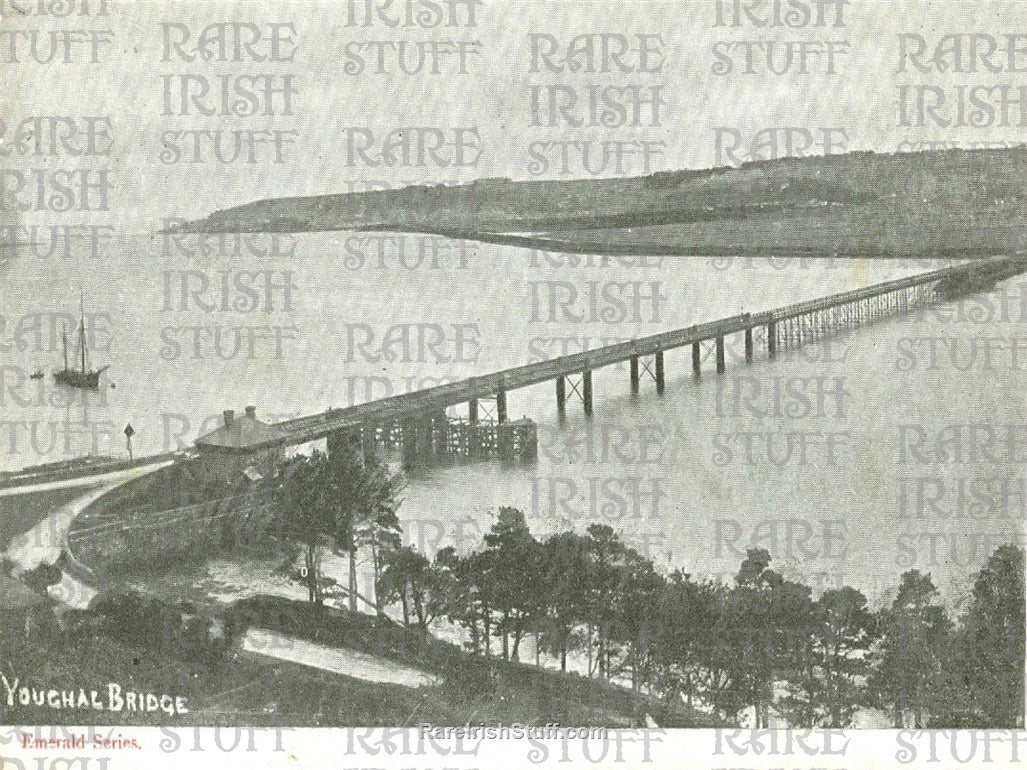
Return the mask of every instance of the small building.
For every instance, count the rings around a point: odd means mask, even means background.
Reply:
[[[258,419],[256,415],[256,406],[246,406],[243,415],[237,417],[234,410],[225,410],[223,425],[195,440],[208,480],[226,483],[236,483],[244,475],[251,480],[260,477],[257,469],[280,457],[283,450],[274,443],[278,436],[273,426]]]

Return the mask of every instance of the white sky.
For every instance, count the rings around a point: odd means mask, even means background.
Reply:
[[[892,151],[904,141],[1011,142],[1027,141],[1027,129],[1016,127],[918,128],[898,127],[898,85],[938,85],[954,100],[954,86],[1027,85],[1027,73],[899,73],[898,33],[922,33],[932,48],[943,34],[958,31],[990,34],[1027,33],[1027,2],[856,1],[844,8],[844,27],[714,27],[716,2],[487,2],[476,10],[477,27],[445,26],[435,29],[346,26],[349,2],[312,3],[214,2],[111,3],[108,17],[70,17],[60,20],[12,16],[8,0],[1,0],[3,29],[112,29],[116,42],[101,64],[0,64],[2,118],[11,126],[28,115],[111,115],[116,145],[109,159],[0,157],[2,168],[111,168],[110,214],[65,214],[60,222],[111,222],[126,229],[149,231],[168,215],[190,218],[259,198],[339,192],[358,180],[462,182],[489,175],[531,179],[529,144],[557,140],[623,141],[644,140],[664,143],[654,169],[709,167],[715,163],[714,126],[728,126],[747,134],[768,126],[845,129],[847,148]],[[292,117],[161,116],[161,74],[293,74],[298,89]],[[481,158],[474,168],[354,168],[344,165],[343,129],[360,126],[381,134],[410,126],[446,128],[475,127],[481,136]],[[571,85],[584,100],[587,87],[660,86],[665,102],[660,127],[541,128],[530,125],[530,86]],[[161,62],[161,22],[182,22],[196,35],[208,23],[239,21],[294,23],[298,48],[293,63]],[[563,44],[576,34],[590,32],[662,35],[665,60],[659,74],[530,73],[529,33],[551,33]],[[283,164],[163,164],[161,135],[169,129],[292,129],[299,133]],[[346,44],[367,41],[479,41],[482,56],[471,56],[470,74],[347,75]],[[749,40],[848,42],[848,52],[838,56],[837,74],[713,75],[714,45]],[[53,221],[54,215],[22,214],[22,222]],[[635,155],[623,170],[630,176],[643,170]],[[1027,50],[1017,60],[1027,69]],[[0,60],[8,54],[0,37]]]

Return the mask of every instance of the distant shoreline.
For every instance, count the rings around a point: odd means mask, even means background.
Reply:
[[[992,150],[930,151],[901,154],[854,153],[773,160],[705,170],[664,171],[641,177],[565,180],[482,179],[463,185],[417,185],[394,189],[257,200],[170,228],[175,233],[287,233],[349,231],[415,232],[583,254],[695,256],[795,256],[886,259],[905,257],[963,258],[1018,253],[1027,249],[1027,202],[1022,179],[1027,176],[1027,147]]]

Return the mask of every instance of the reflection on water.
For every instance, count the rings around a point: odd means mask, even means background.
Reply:
[[[1013,278],[987,298],[882,323],[823,343],[745,365],[741,339],[728,340],[728,372],[718,378],[709,359],[695,381],[688,348],[667,353],[667,392],[660,398],[644,372],[640,394],[629,394],[627,364],[594,373],[595,415],[587,422],[572,398],[564,421],[558,419],[551,383],[508,394],[510,418],[526,415],[540,423],[540,458],[530,467],[486,463],[413,473],[400,514],[407,541],[430,553],[443,545],[476,546],[500,504],[522,507],[538,536],[603,520],[661,565],[730,581],[748,546],[768,547],[777,566],[819,588],[849,583],[878,600],[907,568],[930,571],[952,602],[968,587],[968,576],[1001,541],[1023,538],[1024,308],[1022,279]],[[190,255],[160,236],[114,240],[101,265],[75,260],[57,270],[45,260],[20,259],[5,268],[3,409],[2,464],[9,469],[86,452],[125,456],[124,427],[131,422],[135,455],[176,449],[217,424],[223,409],[255,404],[264,420],[295,416],[742,312],[760,310],[930,269],[938,265],[888,262],[574,258],[494,245],[426,249],[424,236],[398,235],[371,244],[346,233],[296,236],[291,252],[218,254],[217,243]],[[50,380],[27,380],[34,367],[59,362],[60,338],[48,313],[74,311],[81,290],[94,317],[93,360],[111,364],[98,393],[60,392]],[[206,573],[210,591],[228,598],[247,586],[277,592],[266,565],[222,565]]]

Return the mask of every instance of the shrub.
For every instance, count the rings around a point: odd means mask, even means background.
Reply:
[[[102,618],[105,631],[114,637],[150,650],[186,661],[215,665],[223,661],[234,644],[237,626],[225,618],[204,613],[188,602],[170,605],[159,600],[142,596],[132,590],[105,596],[94,603],[93,611]]]

